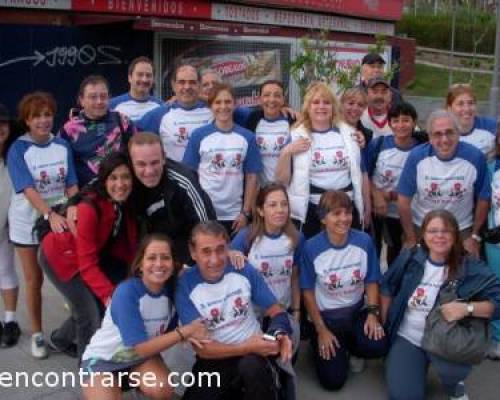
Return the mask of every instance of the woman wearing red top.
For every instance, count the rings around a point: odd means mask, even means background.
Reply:
[[[54,285],[63,295],[71,306],[72,316],[50,335],[49,344],[52,349],[80,357],[94,332],[99,328],[105,306],[116,285],[127,277],[128,268],[135,254],[137,238],[137,227],[127,202],[132,189],[132,174],[127,157],[120,153],[114,153],[102,162],[97,179],[90,189],[82,194],[82,198],[77,206],[78,221],[76,227],[76,238],[71,232],[56,233],[50,232],[43,238],[39,254],[40,265]]]

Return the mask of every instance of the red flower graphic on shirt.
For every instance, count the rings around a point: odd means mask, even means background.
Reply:
[[[177,143],[182,143],[188,140],[188,132],[187,128],[183,127],[179,127],[178,132],[173,136],[177,137]]]
[[[450,197],[454,197],[459,199],[462,198],[464,194],[467,190],[468,189],[464,188],[460,182],[455,182],[452,189],[450,190],[449,195]]]
[[[441,193],[440,189],[439,184],[435,182],[431,182],[428,188],[425,188],[425,192],[426,192],[428,197],[441,197],[442,194]]]
[[[283,267],[280,273],[280,275],[284,275],[288,276],[291,275],[293,266],[293,260],[289,258],[287,259],[286,259],[283,265]]]
[[[360,282],[362,281],[361,272],[359,269],[357,269],[352,272],[351,283],[351,285],[356,285]]]
[[[410,300],[410,304],[414,307],[418,306],[427,305],[427,297],[425,289],[421,287],[418,287],[415,291],[413,295]]]
[[[218,308],[212,308],[210,311],[210,318],[207,319],[207,323],[209,328],[214,328],[223,321],[224,321],[224,318],[221,312]]]
[[[270,266],[268,262],[261,262],[260,266],[261,274],[264,277],[270,277],[273,275],[271,269],[270,271]]]
[[[329,276],[329,280],[328,289],[331,290],[339,288],[342,288],[343,286],[341,282],[341,278],[336,274],[334,273]]]
[[[247,315],[248,311],[248,303],[244,303],[243,299],[241,297],[237,297],[234,301],[233,310],[233,317],[235,317]]]

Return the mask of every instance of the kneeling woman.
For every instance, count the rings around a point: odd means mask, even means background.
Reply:
[[[253,221],[250,226],[242,229],[231,242],[233,264],[239,265],[246,255],[250,264],[258,270],[278,301],[294,317],[294,335],[297,339],[298,344],[299,332],[300,304],[299,269],[301,247],[304,243],[303,235],[298,232],[291,220],[288,198],[285,187],[276,183],[270,183],[260,190],[257,198]]]
[[[374,244],[371,238],[363,232],[351,228],[352,220],[352,201],[346,193],[338,191],[327,191],[321,197],[318,208],[318,217],[325,229],[307,241],[304,247],[300,278],[305,306],[316,332],[312,334],[311,341],[317,375],[322,386],[329,390],[336,390],[341,388],[347,380],[350,356],[361,358],[376,358],[385,354],[387,345],[383,329],[379,321],[379,290],[380,268]],[[355,358],[356,363],[351,363],[351,368],[360,369],[361,360]],[[365,294],[367,299],[366,308],[364,302]]]
[[[428,366],[432,364],[451,399],[467,399],[463,382],[471,371],[472,365],[455,363],[433,355],[425,351],[422,346],[426,318],[434,306],[441,286],[448,280],[458,280],[457,293],[460,298],[469,298],[468,294],[480,289],[487,280],[491,283],[482,288],[471,303],[454,301],[440,306],[444,318],[450,322],[457,321],[469,316],[497,320],[500,316],[500,284],[489,267],[478,259],[469,256],[465,257],[458,224],[452,213],[445,210],[435,210],[428,213],[424,218],[421,229],[422,234],[421,247],[416,250],[405,250],[395,261],[383,278],[381,283],[383,320],[387,319],[387,330],[391,346],[386,363],[389,399],[417,400],[425,399],[426,377]]]
[[[51,334],[49,342],[52,348],[70,354],[74,353],[72,342],[76,341],[77,356],[80,357],[93,334],[99,328],[105,308],[117,284],[126,279],[128,272],[128,267],[134,258],[137,245],[137,229],[135,219],[132,215],[128,201],[132,188],[132,173],[126,156],[120,153],[114,153],[107,157],[101,164],[97,179],[88,190],[83,193],[77,208],[78,220],[76,226],[76,235],[68,231],[60,233],[50,232],[43,238],[39,254],[39,263],[49,279],[62,294],[71,306],[72,316]]]
[[[208,337],[208,332],[201,320],[196,320],[186,326],[174,328],[177,320],[172,299],[176,273],[172,256],[170,239],[161,234],[152,234],[146,236],[139,247],[137,255],[132,265],[132,277],[119,285],[113,295],[100,329],[96,332],[82,357],[82,371],[89,379],[83,389],[84,399],[120,399],[122,391],[118,374],[113,381],[113,386],[109,385],[111,375],[118,372],[128,372],[130,386],[139,382],[139,388],[148,398],[159,399],[167,399],[171,397],[173,389],[168,382],[169,371],[159,353],[186,339],[196,346],[202,346],[201,342]],[[147,373],[155,377],[154,385],[144,383],[141,376]],[[138,378],[131,380],[134,375]]]

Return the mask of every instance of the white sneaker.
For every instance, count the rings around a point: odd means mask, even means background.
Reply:
[[[452,396],[451,395],[450,400],[469,400],[469,398],[467,394],[465,394],[459,397],[456,397]]]
[[[487,353],[487,357],[490,359],[495,360],[500,360],[500,341],[495,340],[491,340]]]
[[[365,366],[365,359],[361,358],[351,355],[349,359],[349,363],[350,371],[354,373],[359,373],[363,371]]]
[[[39,359],[43,359],[48,357],[48,350],[44,339],[43,334],[34,334],[36,335],[32,335],[31,344],[31,352],[33,357]]]

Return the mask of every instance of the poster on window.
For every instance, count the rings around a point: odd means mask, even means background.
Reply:
[[[230,84],[235,88],[259,85],[268,80],[275,79],[281,79],[281,70],[279,52],[278,50],[268,50],[248,53],[233,53],[204,57],[186,58],[185,61],[202,71],[207,69],[211,69],[217,72],[223,81]]]

